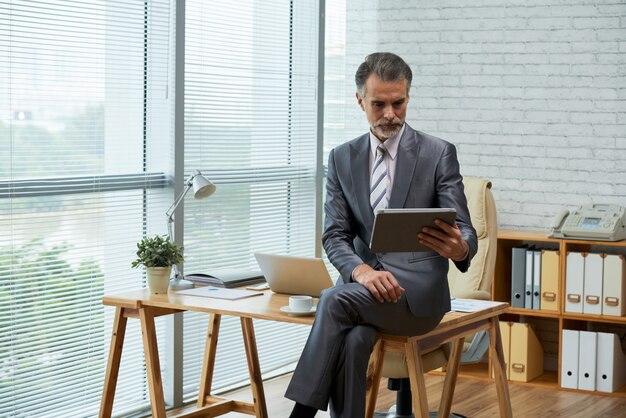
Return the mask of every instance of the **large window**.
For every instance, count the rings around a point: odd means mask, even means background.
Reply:
[[[218,185],[217,193],[203,202],[186,199],[183,221],[186,272],[255,267],[254,251],[313,256],[315,251],[316,173],[317,2],[292,0],[223,2],[186,0],[186,33],[184,138],[174,139],[176,1],[172,0],[75,0],[44,0],[40,1],[0,1],[0,285],[0,416],[59,417],[97,415],[114,311],[101,305],[101,295],[145,286],[143,271],[130,269],[136,242],[146,235],[165,234],[165,211],[174,199],[174,173],[199,169]],[[136,321],[129,322],[113,414],[121,417],[144,410],[149,403],[140,334]],[[308,328],[256,322],[261,364],[266,373],[288,367],[297,360]],[[248,378],[238,322],[224,319],[213,387],[222,388],[241,384]],[[185,315],[184,324],[183,382],[177,382],[186,397],[197,392],[207,325],[205,315]],[[166,347],[171,341],[165,317],[157,319],[163,373],[171,373]],[[184,168],[175,167],[175,154],[184,149]]]
[[[217,192],[209,199],[199,202],[190,202],[185,208],[185,242],[187,258],[186,272],[209,271],[224,268],[258,269],[254,256],[255,251],[305,256],[313,256],[315,251],[315,201],[317,113],[316,91],[317,83],[317,2],[288,0],[240,1],[225,7],[221,1],[190,0],[186,2],[185,107],[185,166],[187,170],[199,169],[218,184]],[[307,327],[257,321],[256,325],[261,364],[265,373],[297,361],[308,331]],[[216,370],[217,385],[232,385],[247,379],[248,374],[238,322],[227,319],[223,325],[226,332],[220,334]],[[197,391],[207,324],[206,315],[185,314],[184,393],[191,396]]]

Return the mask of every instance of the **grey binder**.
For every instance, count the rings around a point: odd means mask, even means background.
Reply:
[[[526,248],[512,248],[511,269],[511,307],[518,308],[525,308],[525,278],[526,256]]]

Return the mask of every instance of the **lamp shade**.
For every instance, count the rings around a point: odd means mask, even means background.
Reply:
[[[199,172],[194,176],[193,180],[194,198],[197,199],[203,199],[213,194],[216,190],[216,186],[200,173]]]

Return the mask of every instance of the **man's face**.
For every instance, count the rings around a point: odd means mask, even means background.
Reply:
[[[358,103],[366,114],[371,130],[377,138],[383,141],[393,136],[399,132],[405,120],[407,106],[409,100],[409,96],[407,92],[407,80],[387,81],[383,81],[372,73],[367,80],[364,86],[364,91],[365,97],[361,97],[359,92],[356,93]]]

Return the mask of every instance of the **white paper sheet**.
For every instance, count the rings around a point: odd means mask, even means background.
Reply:
[[[236,289],[222,288],[211,286],[204,286],[191,289],[180,290],[175,293],[179,294],[214,298],[231,300],[235,300],[243,298],[262,295],[264,292],[259,292]]]
[[[476,312],[500,304],[501,302],[481,300],[469,299],[451,299],[451,310],[457,312]]]

